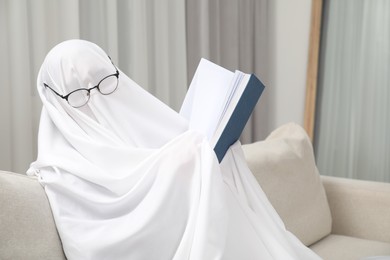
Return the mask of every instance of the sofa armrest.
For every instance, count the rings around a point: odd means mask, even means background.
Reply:
[[[47,197],[43,188],[36,178],[32,178],[25,175],[10,172],[0,171],[0,259],[40,259],[61,260],[66,259],[62,247],[61,241],[58,234]]]
[[[326,176],[321,176],[322,180],[327,196],[332,216],[332,233],[337,234],[357,237],[367,239],[388,242],[390,243],[390,183],[386,183],[348,179]]]

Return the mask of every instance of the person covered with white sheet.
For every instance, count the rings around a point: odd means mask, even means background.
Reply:
[[[56,45],[47,55],[40,69],[37,81],[37,88],[43,104],[38,139],[38,158],[31,165],[27,173],[38,177],[48,197],[67,259],[177,259],[211,259],[320,259],[287,230],[248,168],[239,141],[231,147],[220,165],[205,136],[188,129],[188,121],[144,90],[122,72],[102,49],[93,43],[82,40],[69,40]]]

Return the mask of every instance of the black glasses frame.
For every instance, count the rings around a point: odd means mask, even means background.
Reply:
[[[115,67],[116,71],[114,74],[111,74],[101,79],[97,85],[93,87],[88,89],[86,88],[80,88],[72,91],[66,95],[62,95],[60,94],[52,88],[45,83],[43,83],[43,85],[51,90],[58,96],[67,101],[69,105],[73,107],[74,106],[70,105],[68,99],[71,94],[78,91],[83,90],[88,91],[88,95],[90,95],[91,90],[95,89],[95,88],[103,95],[108,95],[114,92],[116,89],[112,92],[107,94],[102,93],[99,88],[99,86],[101,83],[101,82],[110,77],[115,76],[119,81],[119,71],[115,65],[112,61],[110,57],[108,56],[113,66]],[[83,106],[88,103],[89,99],[88,99],[86,103],[80,106],[79,107]]]

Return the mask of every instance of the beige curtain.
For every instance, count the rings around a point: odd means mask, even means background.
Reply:
[[[185,21],[185,0],[172,1],[166,0],[133,0],[129,1],[89,0],[0,0],[0,134],[0,169],[24,173],[30,163],[35,159],[37,150],[36,143],[41,103],[36,92],[36,78],[40,66],[47,52],[56,44],[66,39],[79,38],[89,40],[96,43],[109,53],[122,70],[142,86],[175,109],[179,109],[187,89]]]

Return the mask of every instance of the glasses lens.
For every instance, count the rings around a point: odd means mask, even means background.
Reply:
[[[81,89],[71,93],[68,97],[68,102],[71,106],[76,108],[80,107],[84,105],[88,102],[90,96],[89,91],[84,89]]]
[[[107,95],[112,93],[117,89],[118,83],[118,78],[114,75],[112,75],[102,80],[99,85],[99,90],[102,94]]]

